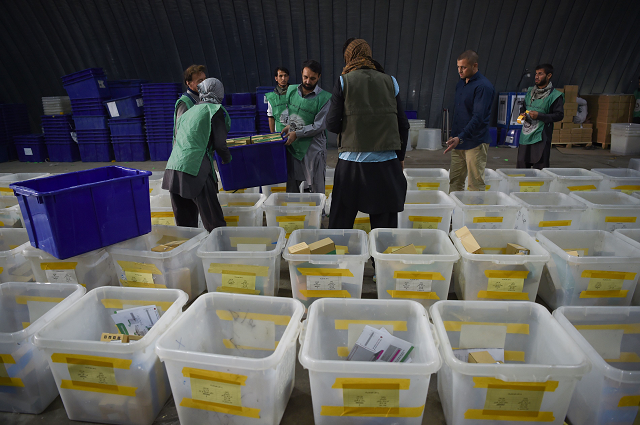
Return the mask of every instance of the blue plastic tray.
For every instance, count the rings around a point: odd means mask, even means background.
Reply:
[[[72,141],[65,141],[59,142],[55,141],[51,141],[46,137],[46,144],[50,162],[71,162],[80,161],[80,153],[79,149],[78,144]]]
[[[142,96],[137,95],[135,96],[130,96],[118,99],[113,99],[103,102],[111,117],[121,119],[138,117],[143,115],[143,109],[142,107],[143,103]]]
[[[283,141],[274,141],[234,147],[229,148],[233,160],[227,164],[223,164],[216,152],[215,158],[224,190],[231,190],[282,183],[287,181],[286,148]]]
[[[232,93],[231,96],[231,104],[235,106],[236,105],[250,105],[254,104],[252,98],[253,93]]]
[[[145,134],[143,121],[140,117],[136,119],[113,119],[109,120],[109,125],[111,132],[111,136],[130,135],[143,135]]]
[[[128,141],[122,142],[112,141],[116,161],[121,162],[128,162],[135,161],[140,162],[149,160],[149,152],[147,144],[145,141],[139,142],[132,142]]]
[[[169,141],[156,141],[148,140],[148,144],[150,155],[150,161],[167,161],[170,156],[172,148],[172,142],[170,138]]]
[[[120,98],[130,96],[141,95],[141,85],[147,82],[147,80],[136,79],[132,80],[110,80],[108,83],[112,98]]]
[[[231,126],[229,131],[230,133],[247,132],[255,132],[256,127],[255,122],[255,116],[247,117],[235,117],[231,117]]]
[[[45,162],[48,157],[47,147],[43,139],[40,142],[36,141],[24,141],[20,142],[16,141],[14,144],[17,150],[18,158],[20,162]]]
[[[107,118],[103,115],[88,115],[84,116],[74,116],[75,130],[104,130],[109,128],[107,124]]]
[[[10,185],[18,199],[32,246],[43,250],[59,259],[63,259],[82,254],[151,232],[151,222],[148,177],[152,172],[132,169],[116,166],[109,166],[20,182]]]
[[[111,95],[107,83],[106,77],[93,75],[87,75],[87,76],[79,78],[65,80],[66,77],[63,77],[63,85],[68,94],[70,99],[91,98],[109,98]]]
[[[82,162],[110,162],[115,159],[112,145],[109,139],[105,141],[95,142],[87,142],[79,141],[78,145]]]

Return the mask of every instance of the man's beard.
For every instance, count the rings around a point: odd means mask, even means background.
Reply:
[[[312,91],[316,88],[317,84],[317,83],[313,85],[309,85],[304,83],[302,83],[303,88],[308,91]]]
[[[546,87],[547,84],[548,86],[548,81],[550,81],[546,78],[544,79],[543,79],[536,85],[539,87]]]

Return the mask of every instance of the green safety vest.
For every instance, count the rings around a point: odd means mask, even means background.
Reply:
[[[298,92],[298,85],[292,85],[293,90],[288,90],[287,94],[288,102],[288,122],[291,130],[298,130],[307,125],[313,124],[316,116],[324,106],[331,99],[331,93],[323,90],[312,99],[303,98]],[[301,138],[297,138],[292,144],[287,147],[288,151],[297,159],[301,161],[304,157],[312,141],[313,137],[305,137]]]
[[[191,98],[185,94],[182,94],[180,98],[176,101],[174,108],[174,128],[176,124],[176,120],[177,110],[180,102],[182,102],[187,106],[187,110],[191,109],[195,104]]]
[[[532,111],[536,111],[543,114],[549,113],[551,106],[556,99],[565,95],[554,88],[546,98],[531,101],[531,94],[534,87],[530,87],[525,98],[526,110]],[[539,120],[533,120],[531,124],[525,122],[522,127],[522,128],[518,144],[525,145],[533,144],[542,141],[542,133],[545,125],[546,124]]]
[[[635,90],[634,94],[635,98],[635,104],[633,113],[633,117],[640,117],[640,90]]]
[[[267,100],[271,106],[274,120],[275,120],[275,132],[281,132],[285,127],[280,121],[280,117],[283,112],[287,109],[287,102],[288,96],[292,87],[291,85],[287,87],[287,92],[283,95],[279,95],[274,91],[266,94],[265,96]]]
[[[177,125],[175,141],[170,157],[165,168],[183,172],[197,177],[199,171],[205,154],[208,155],[213,167],[213,148],[209,148],[209,140],[211,132],[211,121],[214,114],[220,109],[224,110],[227,132],[230,128],[230,118],[225,108],[218,104],[203,103],[194,106],[182,115],[179,119]]]

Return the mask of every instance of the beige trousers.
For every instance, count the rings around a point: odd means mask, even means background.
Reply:
[[[467,150],[454,149],[451,153],[450,178],[450,192],[459,191],[464,191],[465,181],[468,175],[468,190],[473,191],[485,191],[484,174],[487,160],[488,144],[484,143],[475,148]]]

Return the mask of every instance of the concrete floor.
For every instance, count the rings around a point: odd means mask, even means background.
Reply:
[[[608,151],[574,148],[568,153],[563,153],[557,149],[552,150],[551,165],[558,168],[592,168],[627,167],[630,157],[610,155]],[[314,423],[308,372],[296,361],[296,380],[294,389],[281,422],[282,425],[305,425]],[[42,424],[52,425],[73,424],[82,424],[68,419],[59,396],[41,415],[0,413],[0,423],[25,425]],[[29,163],[12,162],[0,164],[0,172],[41,172],[62,173],[108,165],[104,163]],[[406,154],[405,167],[438,168],[449,168],[449,155],[443,155],[442,151],[420,151],[414,150]],[[433,425],[445,424],[444,417],[437,389],[435,374],[431,380],[422,423]],[[515,168],[517,149],[501,148],[490,148],[487,163],[487,168]],[[172,425],[180,424],[178,418],[173,399],[169,399],[153,424]],[[365,268],[362,298],[376,298],[376,286],[372,279],[373,269],[369,262]],[[288,264],[282,259],[279,297],[292,297]],[[165,162],[149,162],[135,163],[118,163],[118,165],[154,171],[163,171]],[[337,150],[333,149],[328,152],[327,165],[333,167],[337,160]]]

